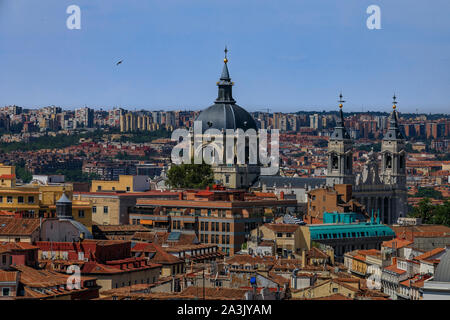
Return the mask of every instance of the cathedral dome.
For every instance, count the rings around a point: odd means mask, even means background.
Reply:
[[[202,121],[202,128],[203,132],[208,129],[213,128],[221,130],[224,129],[231,129],[235,130],[239,128],[245,131],[248,129],[253,129],[257,130],[257,126],[255,121],[251,115],[247,111],[241,107],[235,104],[221,103],[217,103],[204,110],[200,113],[196,120],[198,121]]]
[[[439,263],[434,274],[434,280],[440,282],[450,282],[450,251],[447,251],[441,258]]]
[[[257,126],[256,122],[250,114],[244,109],[236,104],[236,102],[232,96],[232,87],[234,84],[231,80],[227,66],[228,60],[226,55],[229,50],[225,49],[225,56],[223,70],[220,79],[217,83],[218,89],[218,97],[215,101],[215,104],[202,111],[197,118],[196,121],[202,121],[202,131],[212,128],[220,130],[225,129],[242,129],[245,131],[249,129],[253,129],[257,130]]]

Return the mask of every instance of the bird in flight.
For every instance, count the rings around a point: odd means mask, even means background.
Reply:
[[[120,64],[122,64],[123,60],[120,60],[120,61],[116,63],[116,67],[117,66]]]

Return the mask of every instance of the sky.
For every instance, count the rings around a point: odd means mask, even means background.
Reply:
[[[13,104],[29,108],[57,105],[67,109],[88,106],[98,109],[118,106],[132,110],[198,110],[210,106],[217,97],[217,83],[223,66],[224,46],[228,46],[228,66],[234,83],[233,95],[239,105],[250,111],[266,110],[286,112],[336,110],[340,91],[344,95],[345,111],[390,111],[394,92],[398,98],[399,112],[450,113],[450,0],[282,0],[38,0],[0,0],[0,106]],[[68,30],[66,22],[70,15],[66,11],[69,5],[78,5],[81,10],[81,29]],[[370,15],[365,12],[370,5],[380,6],[381,29],[367,29],[366,22]],[[117,66],[116,62],[123,59],[123,63]]]

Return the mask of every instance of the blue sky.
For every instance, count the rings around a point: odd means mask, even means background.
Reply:
[[[229,48],[229,69],[234,82],[234,97],[240,105],[251,111],[267,108],[285,112],[336,109],[339,91],[344,93],[347,111],[390,111],[393,92],[397,93],[399,112],[450,112],[450,0],[421,1],[415,0],[286,0],[280,1],[258,0],[33,0],[0,0],[0,106],[14,104],[32,108],[53,105],[72,108],[88,105],[96,108],[118,106],[133,109],[202,109],[212,104],[217,95],[216,84],[221,72],[224,46]],[[66,8],[73,3],[81,7],[81,30],[69,30],[66,26]],[[381,7],[381,30],[370,30],[366,27],[367,7],[373,3]],[[123,64],[115,65],[122,58]]]

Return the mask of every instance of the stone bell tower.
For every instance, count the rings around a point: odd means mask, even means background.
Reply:
[[[406,162],[405,139],[399,128],[398,121],[398,114],[396,110],[396,98],[394,94],[393,109],[390,118],[390,126],[383,138],[381,147],[382,161],[382,176],[384,184],[400,186],[406,186]]]
[[[328,186],[332,186],[335,184],[349,184],[353,185],[355,181],[352,168],[352,156],[353,154],[352,149],[353,143],[345,127],[342,108],[345,101],[342,100],[342,94],[340,94],[339,107],[339,115],[335,129],[330,138],[328,146],[328,158],[327,177],[326,182]]]

